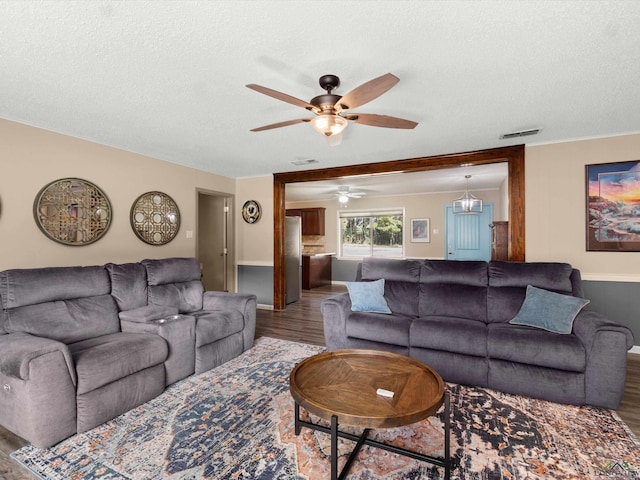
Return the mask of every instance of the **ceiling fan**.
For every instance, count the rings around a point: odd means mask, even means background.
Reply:
[[[405,129],[414,129],[419,123],[408,120],[385,115],[358,113],[348,113],[344,111],[356,108],[375,99],[387,91],[399,82],[399,78],[388,72],[355,88],[343,96],[331,93],[340,86],[340,80],[338,76],[329,74],[320,77],[319,84],[327,93],[315,97],[308,102],[256,84],[248,84],[247,87],[258,92],[288,103],[304,108],[314,113],[316,117],[308,118],[301,118],[272,124],[252,129],[251,131],[256,132],[302,123],[310,122],[313,128],[327,137],[337,136],[341,133],[350,121],[364,125],[379,127]]]
[[[335,194],[338,199],[339,203],[344,204],[348,203],[349,198],[353,198],[358,199],[366,194],[363,192],[351,192],[349,186],[340,186]]]

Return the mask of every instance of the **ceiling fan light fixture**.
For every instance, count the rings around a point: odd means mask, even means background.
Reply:
[[[340,145],[342,141],[342,133],[338,133],[340,134],[336,134],[329,136],[325,136],[328,145],[333,147],[336,146]]]
[[[349,199],[349,197],[345,194],[343,193],[338,196],[338,199],[339,203],[344,204],[348,203]]]
[[[328,137],[341,133],[348,124],[348,120],[340,115],[328,113],[324,113],[318,115],[311,120],[310,123],[313,128],[320,133]]]

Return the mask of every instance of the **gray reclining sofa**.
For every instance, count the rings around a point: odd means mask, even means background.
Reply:
[[[502,391],[576,405],[588,404],[610,408],[617,408],[625,385],[627,352],[634,344],[630,330],[586,308],[579,311],[568,333],[558,333],[540,328],[508,323],[518,315],[527,295],[528,285],[572,297],[583,297],[580,272],[565,263],[536,263],[491,261],[399,260],[367,258],[359,266],[356,281],[373,281],[384,279],[384,297],[391,313],[352,311],[351,296],[347,293],[324,300],[321,305],[327,349],[364,348],[387,350],[411,356],[433,367],[446,381],[491,388]],[[541,305],[540,315],[545,317],[549,305]]]
[[[193,373],[199,373],[233,358],[252,346],[255,333],[256,296],[216,292],[205,292],[200,281],[200,265],[195,258],[171,258],[118,265],[17,269],[0,272],[0,408],[0,424],[38,447],[48,447],[76,433],[84,432],[157,396],[168,385]]]

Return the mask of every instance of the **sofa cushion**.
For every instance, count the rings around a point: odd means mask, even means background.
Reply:
[[[168,258],[164,259],[147,259],[140,261],[146,267],[148,285],[160,285],[180,282],[199,281],[201,277],[201,271],[199,261],[195,258]]]
[[[146,259],[141,261],[147,271],[148,293],[148,302],[156,305],[177,307],[180,313],[192,313],[203,309],[203,301],[202,297],[204,289],[200,280],[201,272],[199,262],[194,258],[169,258],[165,259]]]
[[[467,285],[478,287],[486,287],[488,284],[488,271],[487,263],[483,261],[464,261],[438,260],[426,260],[421,269],[420,282],[424,284],[436,284],[441,283]]]
[[[571,265],[566,263],[546,262],[517,262],[491,261],[489,264],[489,285],[492,287],[516,287],[525,288],[529,285],[548,290],[570,294],[572,293],[572,285],[571,281],[572,269]]]
[[[588,300],[567,295],[560,294],[531,286],[528,286],[526,296],[523,304],[518,313],[509,323],[513,324],[530,326],[562,334],[571,334],[574,319],[582,308],[590,302]]]
[[[361,280],[375,280],[383,278],[388,281],[416,283],[419,281],[422,262],[415,260],[404,260],[369,257],[365,257],[362,262],[361,275]]]
[[[76,366],[77,380],[77,394],[80,395],[165,361],[168,355],[168,349],[166,341],[158,335],[152,334],[122,332],[92,338],[68,345]]]
[[[487,289],[484,287],[478,287],[466,285],[450,284],[421,284],[418,313],[420,317],[433,316],[445,316],[457,318],[465,318],[485,322],[487,318]]]
[[[524,301],[528,285],[559,293],[572,294],[573,287],[571,278],[573,269],[569,264],[549,262],[514,262],[493,261],[489,262],[489,290],[487,296],[488,323],[508,322],[518,313]]]
[[[396,314],[391,315],[385,314],[365,312],[351,312],[346,321],[346,333],[348,337],[380,342],[383,343],[409,347],[409,329],[411,324],[412,318],[407,316]]]
[[[87,267],[60,267],[6,270],[0,273],[0,297],[3,309],[9,309],[55,301],[97,296],[110,293],[111,287],[109,277],[104,266],[89,266]]]
[[[149,298],[149,302],[156,305],[178,308],[179,313],[190,313],[202,310],[204,289],[202,283],[198,281],[183,282],[163,285],[148,286]]]
[[[435,316],[433,317],[421,317],[414,320],[411,325],[410,332],[410,342],[411,348],[422,348],[483,357],[487,356],[487,325],[483,322],[460,318]]]
[[[112,295],[106,294],[100,296],[81,298],[70,300],[45,302],[40,304],[23,306],[6,311],[4,328],[8,333],[23,332],[38,336],[57,340],[66,344],[76,342],[93,337],[118,332],[120,328],[117,307]]]
[[[422,262],[417,260],[405,260],[365,257],[362,261],[357,280],[372,280],[385,279],[385,299],[391,311],[402,315],[416,316],[418,309],[419,285],[420,273]]]
[[[390,314],[392,313],[384,297],[385,289],[385,279],[378,279],[380,280],[357,282],[346,282],[346,286],[350,297],[352,311],[367,312],[373,312]]]
[[[196,348],[206,345],[230,336],[231,335],[242,331],[244,327],[244,319],[242,313],[237,310],[229,310],[227,311],[203,311],[197,312],[190,314],[197,318],[196,325]]]
[[[111,280],[111,293],[115,298],[120,310],[130,310],[145,306],[147,305],[148,299],[146,269],[141,263],[133,263],[119,264],[107,263],[106,267]]]
[[[505,323],[497,323],[488,325],[488,333],[487,350],[490,358],[575,372],[584,372],[586,365],[586,350],[576,335],[563,335],[539,329]]]
[[[467,261],[463,262],[440,260],[429,260],[424,262],[421,272],[418,316],[445,316],[477,320],[485,322],[487,318],[486,300],[488,279],[487,274],[487,263],[480,261]]]
[[[130,310],[119,312],[119,318],[123,321],[142,323],[151,322],[178,314],[178,308],[175,307],[152,305],[148,305]]]

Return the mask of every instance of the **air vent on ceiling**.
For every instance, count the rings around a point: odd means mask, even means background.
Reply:
[[[537,129],[531,129],[513,132],[501,135],[499,139],[508,139],[526,136],[535,135],[539,133],[541,129],[539,128],[535,128]]]
[[[303,160],[299,160],[291,162],[294,165],[300,166],[301,165],[305,165],[318,163],[318,160],[314,159],[307,159]]]

